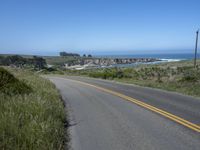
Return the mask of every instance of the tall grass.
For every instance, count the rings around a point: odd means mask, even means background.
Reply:
[[[33,90],[29,93],[24,93],[8,94],[0,91],[0,149],[11,150],[43,150],[64,149],[65,135],[66,130],[64,128],[65,118],[64,107],[60,99],[59,94],[54,85],[47,80],[35,75],[31,72],[24,71],[16,69],[9,69],[15,76],[19,81],[23,81],[25,84]]]

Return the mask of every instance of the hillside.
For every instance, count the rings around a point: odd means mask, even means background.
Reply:
[[[0,68],[0,109],[0,149],[11,150],[14,148],[16,150],[28,149],[31,150],[45,150],[64,149],[64,145],[66,141],[66,129],[63,127],[67,125],[64,109],[63,103],[60,98],[60,96],[54,85],[47,80],[40,77],[33,72],[27,71],[26,70],[9,68],[7,67],[6,69]]]

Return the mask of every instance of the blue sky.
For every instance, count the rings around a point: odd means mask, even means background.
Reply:
[[[200,27],[200,0],[0,0],[0,53],[14,53],[52,55],[63,50],[73,52],[100,54],[117,53],[121,54],[144,53],[187,53],[194,50],[195,31]]]

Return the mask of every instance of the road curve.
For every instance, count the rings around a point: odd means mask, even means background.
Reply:
[[[137,105],[129,102],[117,96],[110,94],[89,86],[71,80],[55,77],[48,77],[56,86],[59,90],[65,102],[70,115],[70,124],[72,125],[70,128],[72,143],[72,148],[76,150],[130,150],[134,149],[141,150],[161,150],[159,149],[166,150],[179,150],[177,149],[186,150],[198,150],[200,146],[200,134],[164,117]],[[84,78],[70,77],[76,80],[79,80],[108,88],[132,97],[129,92],[132,91],[132,94],[136,93],[135,98],[142,95],[142,89],[140,92],[140,87],[136,87],[98,80]],[[169,98],[173,98],[169,102],[165,102],[170,106],[174,103],[172,101],[178,97],[184,97],[183,102],[175,100],[174,105],[177,104],[177,114],[180,114],[179,109],[186,107],[184,116],[188,116],[187,119],[195,123],[199,123],[199,111],[195,109],[197,106],[190,110],[191,104],[185,100],[190,99],[196,100],[191,97],[183,96],[175,93],[175,98],[173,96],[174,93],[169,93]],[[164,92],[151,89],[144,88],[144,97],[152,90],[150,99],[153,101],[157,91],[157,100],[155,97],[155,104],[162,94]],[[163,105],[163,101],[167,99],[166,92],[158,104]],[[138,98],[143,100],[146,98],[140,97]],[[184,105],[189,103],[189,107]],[[199,104],[199,99],[196,104]],[[191,111],[188,115],[187,112]]]
[[[110,81],[98,79],[82,77],[70,76],[69,75],[68,79],[72,79],[78,81],[80,81],[95,85],[118,92],[123,94],[134,98],[153,106],[168,112],[185,119],[195,124],[200,125],[200,99],[171,92],[144,87],[126,84],[122,84]]]

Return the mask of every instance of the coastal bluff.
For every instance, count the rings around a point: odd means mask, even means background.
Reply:
[[[127,64],[140,63],[144,63],[160,61],[160,59],[154,58],[80,58],[75,61],[69,62],[65,64],[65,67],[69,69],[73,69],[86,67],[90,68],[88,67],[103,67],[115,65],[120,64]]]

